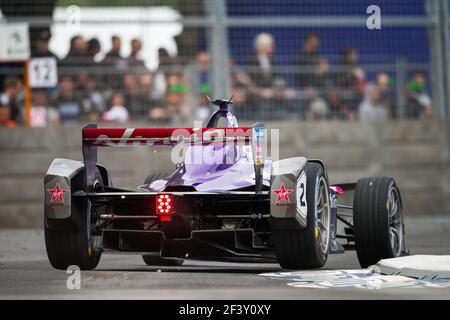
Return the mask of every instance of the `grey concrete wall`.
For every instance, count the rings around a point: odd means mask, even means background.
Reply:
[[[373,124],[342,122],[294,122],[266,123],[267,128],[280,128],[280,157],[286,157],[303,155],[309,158],[320,158],[325,162],[329,172],[331,183],[353,181],[363,176],[386,175],[395,177],[400,186],[408,214],[443,214],[450,213],[450,150],[450,137],[449,122],[435,121],[404,121]],[[13,130],[0,128],[0,227],[37,226],[42,225],[43,215],[43,178],[50,163],[56,157],[63,157],[81,160],[81,131],[79,127],[60,127],[47,129],[29,129],[21,128]],[[169,158],[171,149],[153,149],[142,147],[131,148],[102,148],[99,153],[99,162],[105,165],[111,172],[115,185],[139,185],[148,173],[160,170],[169,170],[174,167]]]

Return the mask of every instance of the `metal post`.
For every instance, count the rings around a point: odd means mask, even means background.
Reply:
[[[28,59],[23,63],[24,75],[24,86],[25,98],[24,102],[25,112],[25,123],[26,127],[30,127],[31,123],[31,115],[32,101],[30,84],[29,73],[29,61]]]
[[[213,90],[214,98],[219,99],[225,99],[230,97],[230,85],[229,56],[228,47],[228,36],[226,22],[227,16],[225,0],[217,0],[209,1],[204,1],[205,5],[205,10],[208,14],[210,18],[214,21],[211,27],[208,31],[209,37],[209,51],[211,55],[211,69],[210,73],[211,77],[210,82],[212,84]]]
[[[396,62],[396,106],[395,115],[397,119],[403,119],[405,116],[405,103],[404,88],[406,80],[406,73],[405,75],[406,67],[406,62],[404,58],[398,58]]]
[[[445,85],[444,89],[445,101],[445,107],[443,111],[447,113],[443,115],[446,119],[450,117],[450,51],[449,16],[449,9],[448,2],[449,1],[445,0],[440,2],[441,6],[440,10],[441,18],[441,34],[443,54],[443,65]]]
[[[430,21],[429,30],[429,36],[431,60],[430,62],[431,68],[431,80],[433,101],[432,106],[434,115],[439,118],[443,118],[445,114],[445,107],[444,84],[442,48],[440,33],[440,25],[441,21],[439,12],[440,8],[439,4],[439,0],[427,0],[426,5],[426,9],[427,15]]]

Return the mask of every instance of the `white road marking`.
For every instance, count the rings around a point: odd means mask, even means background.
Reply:
[[[450,288],[450,279],[434,279],[420,280],[408,277],[396,275],[384,275],[377,273],[371,269],[363,269],[359,270],[331,270],[287,272],[265,273],[259,275],[270,279],[286,281],[288,286],[300,288],[317,288],[321,289],[340,288],[382,289],[393,288]]]

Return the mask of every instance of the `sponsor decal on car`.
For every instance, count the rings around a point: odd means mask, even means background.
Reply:
[[[114,146],[137,145],[160,146],[170,146],[182,142],[190,144],[209,144],[213,142],[217,142],[222,143],[226,142],[235,143],[240,142],[244,143],[250,141],[252,134],[252,128],[243,127],[241,128],[233,127],[235,128],[87,128],[83,129],[84,135],[84,140],[89,144],[95,146]]]
[[[51,195],[50,204],[56,204],[54,203],[64,204],[64,193],[68,191],[68,189],[61,189],[59,183],[56,183],[56,185],[54,189],[47,189],[47,193],[48,191]]]
[[[280,187],[281,188],[277,190],[273,190],[273,192],[277,195],[276,204],[279,205],[279,204],[282,205],[288,203],[288,204],[290,203],[289,194],[293,192],[295,190],[291,189],[286,189],[286,188],[283,182]]]
[[[303,171],[300,176],[297,180],[297,190],[296,194],[297,208],[297,213],[295,213],[299,215],[304,219],[306,219],[308,210],[306,198],[306,175],[305,171]]]

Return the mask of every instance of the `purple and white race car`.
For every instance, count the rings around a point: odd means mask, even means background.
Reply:
[[[346,249],[356,249],[361,266],[366,267],[384,258],[396,257],[406,253],[402,202],[399,190],[393,177],[374,177],[361,179],[354,183],[330,185],[323,161],[296,157],[273,161],[265,157],[266,132],[262,124],[256,124],[252,127],[238,127],[237,120],[229,109],[232,100],[213,100],[219,108],[210,118],[205,128],[99,128],[95,125],[86,125],[82,131],[84,162],[58,158],[53,161],[45,177],[45,239],[48,258],[53,268],[64,269],[71,265],[77,265],[83,270],[95,269],[103,252],[129,252],[142,254],[145,264],[179,266],[186,259],[249,262],[278,262],[283,268],[292,269],[319,268],[325,264],[329,253],[343,253]],[[97,163],[97,148],[127,146],[132,145],[182,148],[184,157],[172,172],[152,173],[142,185],[134,187],[114,186],[108,170]],[[339,204],[339,199],[344,192],[353,192],[353,206]]]

